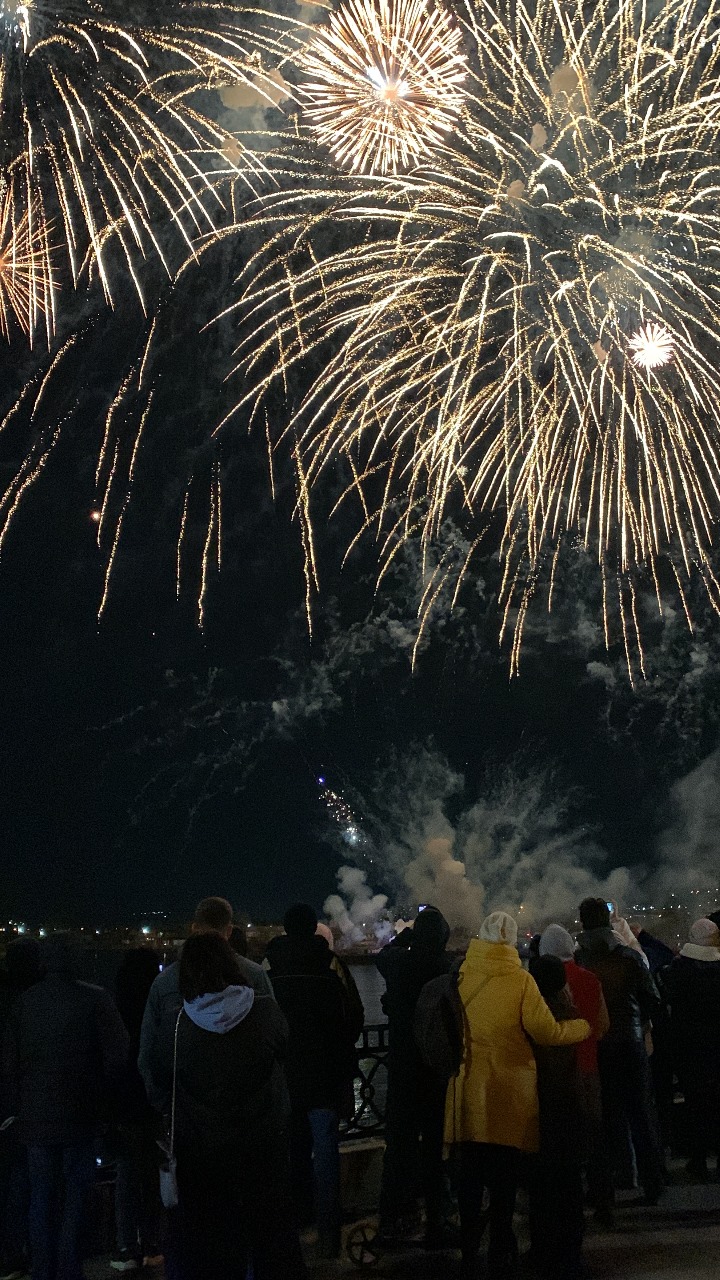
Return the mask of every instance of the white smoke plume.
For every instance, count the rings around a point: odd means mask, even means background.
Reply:
[[[606,855],[586,828],[573,823],[571,802],[549,767],[511,764],[485,782],[480,799],[463,806],[465,779],[432,747],[417,747],[386,762],[362,803],[366,827],[372,834],[375,866],[395,888],[400,904],[415,908],[425,900],[441,909],[452,926],[476,933],[484,913],[501,907],[517,914],[521,926],[538,927],[552,919],[573,920],[582,897],[596,895],[625,904],[631,900],[630,875],[625,867],[606,872]]]
[[[551,769],[541,766],[525,769],[509,766],[489,785],[484,795],[459,817],[456,844],[471,877],[484,883],[488,909],[503,908],[517,913],[521,923],[536,925],[555,918],[574,919],[580,900],[591,895],[626,904],[630,895],[630,874],[624,866],[605,873],[607,856],[589,831],[573,822],[571,803]]]
[[[648,882],[646,893],[661,905],[665,904],[673,893],[689,902],[695,897],[698,902],[697,916],[716,907],[720,882],[720,749],[717,749],[671,787],[669,823],[658,840],[658,869]]]
[[[387,895],[373,893],[366,881],[366,873],[359,868],[350,866],[341,866],[337,873],[339,891],[326,899],[323,909],[331,925],[339,931],[344,944],[349,945],[371,939],[381,943],[389,940],[394,930],[388,920],[386,911],[388,900]]]
[[[467,877],[465,865],[453,856],[453,841],[451,836],[443,835],[429,838],[418,856],[407,866],[404,873],[405,882],[412,895],[412,904],[416,906],[423,902],[429,902],[440,910],[453,928],[460,928],[469,933],[475,932],[482,917],[484,891],[480,885],[472,883]]]

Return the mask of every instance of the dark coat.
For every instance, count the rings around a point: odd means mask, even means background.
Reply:
[[[138,1066],[150,1103],[158,1112],[166,1113],[169,1103],[169,1095],[159,1083],[161,1079],[166,1081],[172,1062],[175,1024],[182,1002],[179,985],[179,963],[175,962],[163,969],[151,986],[142,1021],[138,1059]],[[254,989],[258,997],[272,997],[273,991],[267,975],[262,967],[237,954],[236,960],[245,983]]]
[[[115,995],[116,1004],[129,1036],[129,1051],[124,1083],[119,1096],[117,1118],[120,1125],[137,1125],[154,1128],[156,1115],[149,1103],[145,1087],[138,1068],[141,1027],[150,989],[160,970],[159,959],[151,950],[142,948],[128,954],[116,976]]]
[[[27,1145],[68,1144],[89,1140],[99,1122],[108,1118],[110,1099],[123,1082],[130,1040],[112,998],[101,988],[77,981],[66,973],[52,972],[25,993],[11,1015],[4,1046],[4,1069],[12,1111],[19,1116],[19,1139]]]
[[[587,1156],[587,1126],[576,1046],[544,1047],[533,1045],[536,1062],[540,1124],[540,1155],[543,1161],[556,1165],[580,1165]],[[557,1023],[579,1017],[569,990],[567,986],[557,994],[543,996]]]
[[[324,938],[315,936],[299,939],[282,936],[273,940],[267,954],[275,997],[289,1024],[290,1034],[286,1071],[293,1110],[304,1110],[325,1107],[337,1109],[343,1105],[348,1085],[356,1071],[355,1039],[352,1013],[343,983],[331,966],[333,957]]]
[[[286,1132],[289,1115],[289,1103],[283,1065],[287,1050],[289,1033],[286,1019],[274,1000],[257,998],[248,1016],[228,1033],[220,1034],[199,1027],[183,1012],[178,1029],[176,1116],[176,1136],[179,1146],[196,1151],[204,1158],[221,1156],[231,1149],[237,1158],[251,1158],[266,1146],[275,1148],[276,1142]],[[172,1091],[172,1072],[159,1082],[169,1096]]]
[[[673,1052],[678,1063],[683,1064],[702,1059],[714,1064],[720,1075],[720,962],[705,961],[681,955],[675,958],[663,975],[663,985],[670,1007],[670,1021]]]
[[[625,1041],[642,1042],[644,1035],[644,1025],[660,1014],[662,1007],[661,999],[649,970],[637,952],[619,942],[609,927],[584,931],[578,938],[579,948],[575,961],[596,974],[602,986],[610,1020],[610,1029],[603,1042],[604,1046]]]
[[[421,1062],[414,1038],[413,1025],[415,1010],[420,993],[426,983],[450,971],[452,960],[445,950],[449,933],[448,925],[440,913],[433,910],[420,914],[412,932],[405,929],[395,941],[384,948],[376,958],[376,965],[386,984],[383,1006],[388,1018],[388,1040],[391,1059],[398,1063],[405,1063],[410,1067],[419,1069]],[[406,942],[406,934],[411,934]]]
[[[674,953],[670,947],[644,930],[640,930],[637,939],[648,960],[650,971],[654,976],[672,962],[674,958]]]

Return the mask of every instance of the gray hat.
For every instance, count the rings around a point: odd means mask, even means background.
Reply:
[[[573,959],[575,952],[575,943],[569,932],[559,924],[551,924],[546,928],[541,936],[539,947],[539,956],[554,956],[564,961]]]

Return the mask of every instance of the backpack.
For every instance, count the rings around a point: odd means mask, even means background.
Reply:
[[[440,1077],[448,1079],[458,1074],[463,1059],[464,1041],[464,1011],[458,988],[459,968],[429,981],[422,989],[416,1005],[413,1024],[414,1039],[423,1064]]]

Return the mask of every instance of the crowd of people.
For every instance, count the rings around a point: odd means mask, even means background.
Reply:
[[[332,933],[305,903],[291,907],[261,966],[250,959],[228,901],[209,897],[199,904],[178,961],[164,968],[148,946],[127,951],[117,976],[115,996],[74,977],[72,949],[62,935],[10,944],[0,991],[3,1109],[0,1132],[0,1280],[19,1280],[30,1266],[32,1280],[82,1280],[100,1138],[115,1165],[116,1271],[164,1268],[168,1280],[299,1280],[307,1274],[301,1243],[312,1241],[318,1256],[331,1259],[341,1252],[340,1142],[341,1122],[352,1117],[363,1007],[350,971],[334,950]],[[643,931],[634,931],[600,898],[580,904],[580,934],[553,923],[534,939],[528,964],[520,960],[516,920],[502,911],[487,916],[463,958],[448,952],[450,930],[441,913],[430,905],[377,956],[388,1023],[386,1138],[378,1224],[379,1248],[421,1238],[427,1250],[460,1249],[464,1280],[477,1280],[485,1234],[489,1280],[512,1280],[520,1266],[514,1221],[519,1188],[527,1194],[530,1250],[522,1264],[544,1280],[579,1280],[587,1206],[603,1228],[613,1226],[616,1191],[637,1185],[645,1204],[656,1204],[664,1192],[676,1078],[684,1093],[685,1144],[690,1176],[707,1180],[709,1155],[720,1157],[720,915],[696,921],[679,956]]]

